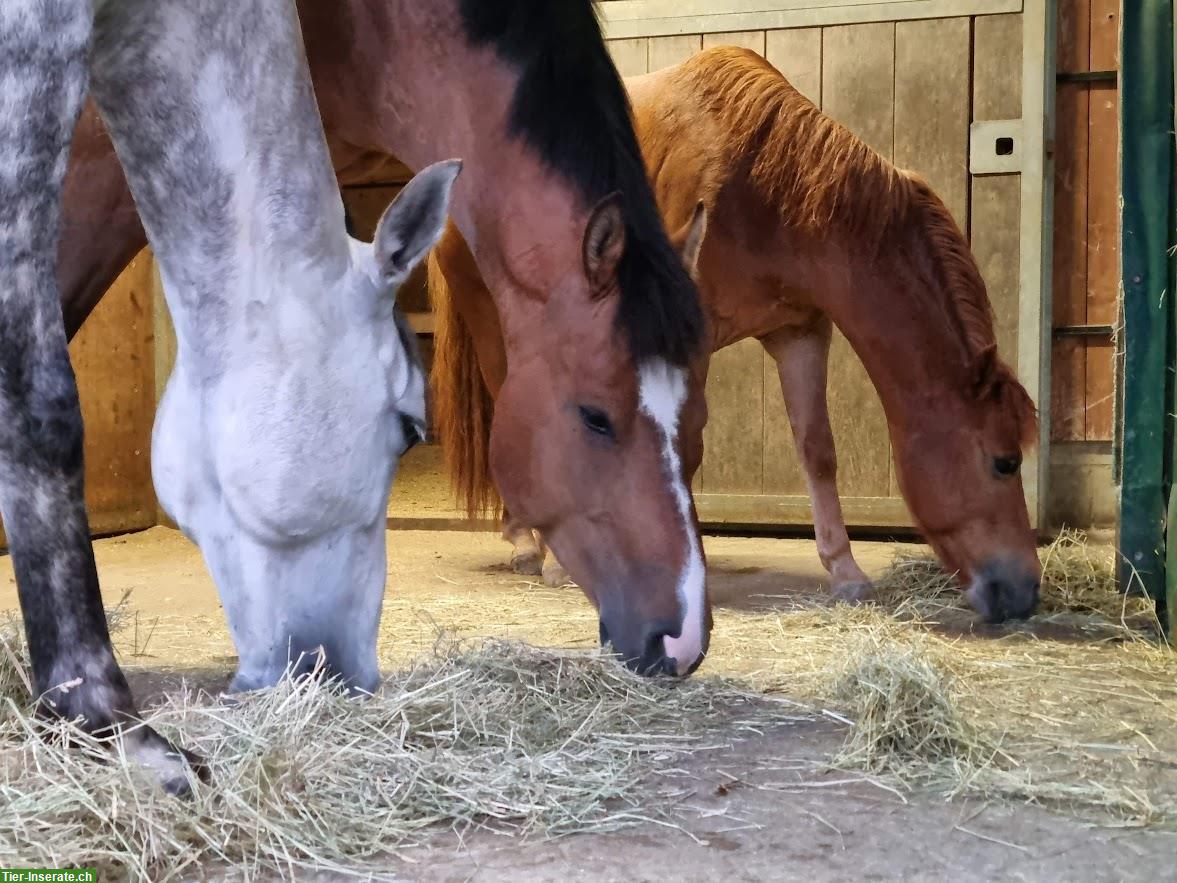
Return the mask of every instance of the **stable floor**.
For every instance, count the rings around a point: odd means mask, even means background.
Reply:
[[[679,773],[683,797],[675,828],[649,822],[619,833],[523,843],[482,831],[463,838],[439,836],[434,847],[409,853],[413,863],[397,862],[396,875],[407,879],[456,880],[682,880],[1157,880],[1171,875],[1177,835],[1099,825],[1033,806],[941,797],[872,785],[866,777],[834,773],[814,778],[813,770],[837,751],[845,735],[841,723],[820,716],[752,739],[699,752]],[[507,566],[508,548],[494,533],[398,530],[389,532],[390,575],[380,653],[389,668],[429,650],[438,633],[516,638],[540,645],[592,646],[597,632],[593,611],[576,588],[549,589],[512,574]],[[96,543],[100,575],[109,606],[127,596],[116,644],[141,698],[148,700],[183,679],[215,691],[226,683],[235,660],[216,595],[196,549],[174,530],[159,528]],[[712,652],[700,675],[747,675],[772,669],[774,649],[807,637],[782,625],[779,612],[822,597],[826,584],[812,541],[709,536],[706,541],[717,618]],[[883,571],[898,548],[894,544],[858,542],[857,559],[872,576]],[[10,559],[0,557],[0,610],[17,606]],[[818,671],[839,663],[839,644],[816,644],[811,667]],[[1048,642],[1029,636],[1024,653],[1046,652]],[[996,639],[982,632],[961,639],[979,643]]]

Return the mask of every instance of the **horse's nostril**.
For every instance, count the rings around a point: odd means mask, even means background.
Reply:
[[[599,643],[601,647],[605,647],[610,641],[609,631],[603,619],[599,621]]]

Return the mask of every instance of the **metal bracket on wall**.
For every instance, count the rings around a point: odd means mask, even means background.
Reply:
[[[970,124],[969,157],[969,172],[974,175],[1016,174],[1022,171],[1022,147],[1023,121],[1019,119],[977,121]]]

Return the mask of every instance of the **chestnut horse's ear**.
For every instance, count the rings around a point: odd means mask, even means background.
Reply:
[[[584,270],[592,292],[598,294],[608,290],[610,282],[614,277],[625,247],[625,229],[622,208],[622,198],[620,192],[614,192],[597,203],[590,214],[582,244]]]
[[[977,399],[985,399],[991,394],[998,380],[999,368],[996,345],[990,345],[974,355],[970,369],[972,376],[972,382],[974,389],[974,394]]]
[[[690,220],[673,237],[674,244],[679,251],[688,273],[693,275],[696,269],[699,255],[707,230],[707,216],[705,204],[701,199],[697,204]]]

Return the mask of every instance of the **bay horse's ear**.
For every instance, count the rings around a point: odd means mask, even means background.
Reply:
[[[374,239],[374,255],[379,273],[387,280],[400,281],[406,276],[437,241],[445,226],[453,184],[462,167],[461,160],[453,159],[436,163],[425,168],[411,179],[385,211],[378,225]]]
[[[688,273],[694,274],[702,244],[705,238],[707,227],[707,217],[705,203],[701,200],[697,203],[690,220],[673,236],[673,242],[678,249]]]
[[[615,276],[617,267],[625,248],[625,229],[620,192],[614,192],[597,203],[590,214],[582,244],[584,270],[592,292],[598,294],[608,290],[611,279]]]

